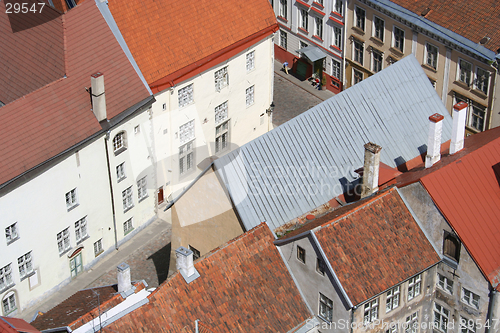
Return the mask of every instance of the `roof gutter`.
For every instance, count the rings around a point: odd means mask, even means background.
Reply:
[[[71,328],[68,326],[62,326],[64,327],[53,328],[40,331],[43,333],[60,332],[64,331],[68,332],[72,332]]]

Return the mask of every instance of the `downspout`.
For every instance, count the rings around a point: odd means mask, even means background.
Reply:
[[[107,131],[106,134],[104,143],[105,143],[106,158],[108,171],[109,184],[110,188],[111,203],[113,220],[114,235],[115,243],[115,249],[118,250],[117,237],[116,220],[116,216],[114,202],[113,188],[112,183],[112,179],[110,167],[109,153],[108,150],[108,143],[110,135],[110,131]]]
[[[486,331],[484,332],[489,333],[494,331],[492,329],[491,331],[492,325],[494,329],[495,327],[498,323],[499,318],[495,318],[495,314],[498,310],[498,302],[499,304],[498,295],[500,293],[493,288],[489,296],[490,300],[488,310],[487,318],[486,323],[489,323],[489,326],[488,326]]]
[[[344,23],[343,40],[342,61],[342,87],[341,91],[343,91],[345,87],[346,83],[346,78],[345,74],[346,70],[346,62],[345,57],[347,41],[347,33],[346,29],[348,24],[347,5],[347,0],[344,0],[343,3]]]
[[[495,74],[493,77],[492,89],[492,93],[490,95],[491,100],[490,109],[490,113],[488,123],[488,128],[486,129],[491,129],[492,116],[493,114],[496,95],[496,87],[498,71],[496,67],[492,64],[493,65],[489,65],[494,69]]]
[[[357,307],[352,307],[350,310],[351,314],[350,323],[350,333],[353,333],[353,329],[354,325],[353,326],[354,318],[354,311],[355,311]]]

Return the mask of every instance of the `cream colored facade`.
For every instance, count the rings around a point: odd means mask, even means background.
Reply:
[[[406,21],[395,13],[387,11],[373,2],[365,0],[348,2],[347,11],[346,35],[347,39],[345,48],[346,64],[345,87],[350,87],[360,80],[365,79],[406,56],[413,53],[419,61],[446,107],[451,113],[454,104],[463,100],[469,104],[466,129],[468,133],[476,133],[497,126],[499,122],[497,112],[491,112],[499,108],[494,104],[494,99],[497,76],[496,69],[488,63],[487,59],[456,45],[452,38],[444,38]],[[400,36],[403,31],[404,37]]]

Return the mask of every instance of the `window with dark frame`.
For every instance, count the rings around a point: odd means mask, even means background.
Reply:
[[[353,69],[354,84],[356,84],[362,81],[363,79],[363,73],[355,69]]]
[[[200,251],[190,245],[188,246],[190,251],[191,250],[193,253],[193,260],[196,260],[200,258],[201,257],[200,252]]]
[[[335,5],[335,12],[339,13],[342,17],[343,15],[343,0],[336,0]]]
[[[302,9],[300,10],[301,18],[301,22],[300,20],[301,25],[300,27],[305,30],[307,31],[308,29],[308,11],[304,9]]]
[[[460,243],[458,239],[453,235],[445,232],[443,244],[443,254],[450,258],[454,260],[458,263],[460,258]]]
[[[468,86],[470,86],[471,82],[471,80],[472,64],[462,59],[459,60],[458,69],[459,74],[458,76],[458,80],[464,83]]]
[[[372,71],[376,73],[382,70],[383,55],[382,52],[378,51],[379,50],[372,49],[373,65]]]
[[[435,69],[437,69],[437,68],[438,48],[435,46],[429,43],[426,43],[426,64],[431,67]]]
[[[341,49],[342,47],[342,29],[338,27],[334,26],[333,29],[333,35],[334,39],[333,41],[335,46]]]
[[[323,18],[319,17],[315,17],[315,35],[321,39],[323,39]]]
[[[375,16],[374,19],[374,37],[378,38],[380,41],[384,41],[385,22],[385,21]]]
[[[316,271],[320,274],[324,276],[325,274],[326,269],[326,265],[322,258],[317,257],[316,267]]]
[[[280,46],[286,50],[287,48],[287,36],[286,32],[285,32],[281,30],[280,31]]]
[[[333,318],[333,302],[329,298],[324,295],[320,293],[319,294],[319,314],[321,317],[329,322],[332,322]]]
[[[394,47],[399,50],[399,51],[404,52],[404,44],[405,34],[404,30],[401,29],[395,26],[394,27]]]
[[[363,65],[363,57],[364,47],[363,42],[362,42],[355,39],[353,40],[354,46],[354,60],[362,65]]]
[[[305,264],[306,260],[305,253],[305,249],[299,246],[297,246],[297,259],[303,263]]]
[[[365,20],[366,14],[365,10],[359,7],[356,7],[355,10],[356,19],[355,20],[356,27],[362,30],[363,31],[365,31]]]

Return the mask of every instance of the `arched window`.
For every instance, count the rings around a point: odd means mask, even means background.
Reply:
[[[458,263],[460,255],[460,243],[458,239],[456,237],[449,233],[445,233],[444,237],[443,248],[443,253],[450,258],[455,260]]]
[[[17,305],[16,296],[14,291],[11,291],[4,296],[2,300],[2,308],[4,316],[6,316],[17,310]]]
[[[113,139],[113,150],[115,154],[117,154],[125,150],[126,150],[127,146],[126,137],[126,132],[124,131],[117,133],[116,135]]]

